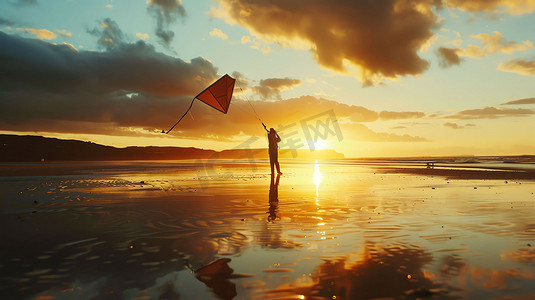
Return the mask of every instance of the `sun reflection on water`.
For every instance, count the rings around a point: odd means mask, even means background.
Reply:
[[[316,198],[318,197],[319,193],[319,185],[321,184],[322,180],[322,175],[320,171],[320,167],[317,160],[315,162],[313,177],[313,183],[315,184],[316,188]]]

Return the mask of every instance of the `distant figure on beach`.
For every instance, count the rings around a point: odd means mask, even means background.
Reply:
[[[268,135],[269,147],[269,153],[271,169],[271,173],[273,176],[274,172],[274,166],[276,166],[277,172],[279,175],[283,173],[280,170],[280,168],[278,160],[278,144],[281,140],[281,139],[277,133],[274,129],[275,128],[270,128]]]
[[[277,174],[275,180],[275,174],[271,173],[271,180],[269,192],[269,213],[268,220],[269,222],[273,221],[278,218],[277,217],[278,205],[279,201],[278,196],[278,187],[280,178],[280,174]]]

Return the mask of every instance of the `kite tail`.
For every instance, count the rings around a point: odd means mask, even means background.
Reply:
[[[176,125],[180,122],[189,111],[191,109],[194,102],[196,98],[197,97],[194,97],[188,109],[187,110],[175,124],[166,132],[162,130],[162,134],[163,133],[167,134],[174,129]]]

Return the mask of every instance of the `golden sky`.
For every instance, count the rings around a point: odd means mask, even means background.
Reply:
[[[82,3],[33,0],[11,0],[0,3],[0,68],[2,75],[0,86],[0,133],[37,135],[84,140],[121,147],[132,145],[184,146],[219,150],[246,147],[267,147],[265,133],[255,113],[270,127],[277,129],[283,140],[280,148],[335,149],[348,157],[458,155],[506,155],[535,154],[535,46],[535,0],[460,1],[456,0],[302,1],[203,0],[199,1],[157,0],[135,3],[119,0]],[[168,135],[161,135],[187,110],[192,98],[225,73],[238,80],[228,114],[223,114],[196,100],[188,116]]]

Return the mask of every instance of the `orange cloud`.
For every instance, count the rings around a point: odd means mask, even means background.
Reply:
[[[505,13],[513,15],[517,15],[530,13],[535,10],[535,0],[472,0],[468,1],[464,0],[446,0],[445,2],[447,7],[460,9],[461,10],[471,12],[503,13]]]
[[[221,31],[221,30],[217,28],[213,28],[213,30],[208,34],[213,37],[218,37],[224,40],[228,39],[228,35],[227,35]]]
[[[359,69],[361,81],[368,85],[384,77],[395,78],[401,75],[416,75],[425,71],[429,63],[418,56],[418,51],[433,35],[431,29],[437,26],[438,19],[431,9],[432,1],[425,0],[411,1],[406,0],[372,1],[336,1],[310,0],[305,3],[280,0],[276,1],[228,0],[218,0],[219,8],[211,10],[213,16],[224,18],[231,24],[239,24],[264,40],[281,44],[310,49],[318,63],[327,68],[342,72],[349,72],[345,63],[347,62]]]
[[[58,36],[51,31],[46,29],[26,28],[16,28],[16,30],[31,34],[35,36],[40,39],[49,40],[55,39]]]
[[[535,60],[512,59],[502,63],[500,63],[497,69],[498,70],[508,72],[516,73],[520,75],[531,76],[535,76]]]
[[[144,33],[136,32],[136,36],[141,39],[144,40],[149,38],[149,34]]]
[[[532,44],[528,39],[522,43],[507,41],[499,31],[494,31],[494,34],[489,34],[483,33],[475,35],[471,35],[471,37],[480,41],[482,46],[473,45],[471,44],[464,48],[446,48],[442,47],[438,49],[439,55],[442,59],[441,64],[442,67],[447,67],[455,64],[459,65],[461,61],[459,57],[460,56],[475,58],[488,56],[492,54],[499,53],[512,54],[517,51],[525,51],[534,46]]]

